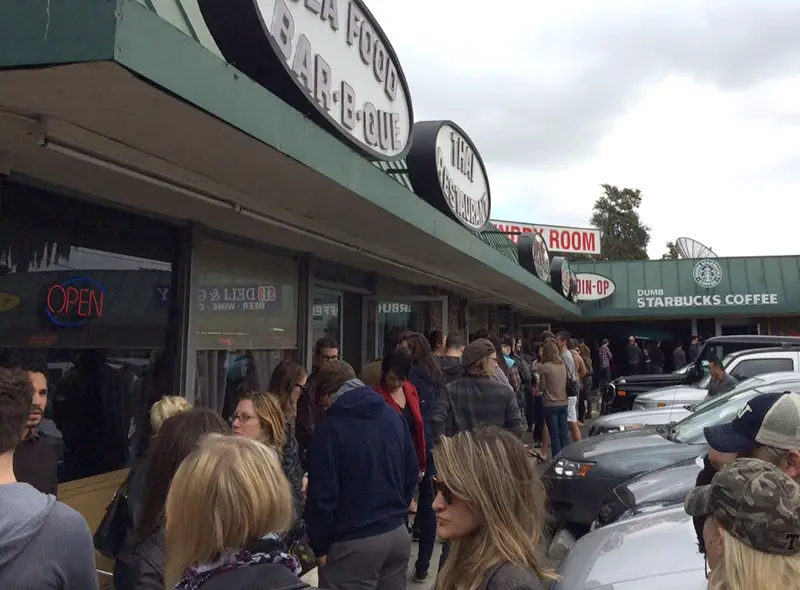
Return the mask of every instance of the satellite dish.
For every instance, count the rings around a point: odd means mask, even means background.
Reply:
[[[686,237],[679,237],[676,241],[676,247],[680,256],[680,257],[689,259],[706,258],[716,258],[717,256],[712,249],[706,246],[700,242],[694,239]]]

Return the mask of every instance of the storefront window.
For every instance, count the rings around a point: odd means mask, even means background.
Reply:
[[[342,294],[338,292],[315,288],[312,292],[311,334],[312,338],[312,345],[322,338],[330,339],[337,343],[341,342],[342,316]],[[340,354],[342,354],[341,345],[340,346]]]
[[[124,468],[143,450],[149,437],[148,409],[160,396],[173,393],[175,324],[173,274],[179,241],[172,227],[151,220],[13,184],[3,186],[0,226],[0,363],[4,366],[34,365],[47,372],[49,391],[48,404],[39,430],[58,448],[59,480],[63,482]]]
[[[195,389],[195,404],[215,409],[227,417],[233,412],[238,395],[247,391],[266,390],[272,371],[282,360],[294,358],[298,341],[298,267],[295,260],[278,256],[212,239],[199,241],[196,252],[196,276],[194,281],[193,308],[197,355]]]
[[[391,329],[395,327],[401,327],[415,332],[424,333],[434,328],[441,329],[447,303],[442,299],[418,300],[387,299],[371,300],[366,304],[370,306],[367,311],[367,328],[368,356],[371,360],[384,354],[385,343]]]

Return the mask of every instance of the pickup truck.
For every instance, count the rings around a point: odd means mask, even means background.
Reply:
[[[726,355],[745,350],[768,348],[800,349],[800,337],[778,336],[741,335],[712,337],[705,341],[696,360],[686,368],[672,373],[655,375],[646,374],[620,377],[608,384],[604,396],[601,413],[605,414],[609,413],[632,410],[637,397],[641,394],[660,388],[698,385],[707,375],[707,364],[713,358],[723,359]],[[774,368],[769,371],[787,370],[786,369]]]

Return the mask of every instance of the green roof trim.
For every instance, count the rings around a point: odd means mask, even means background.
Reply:
[[[518,257],[515,245],[506,235],[498,232],[493,228],[480,231],[469,230],[478,237],[485,243],[516,263],[518,264]],[[407,170],[407,165],[405,159],[393,162],[389,162],[379,161],[372,163],[389,176],[409,190],[414,192]]]

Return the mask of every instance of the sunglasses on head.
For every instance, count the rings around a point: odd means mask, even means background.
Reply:
[[[438,479],[439,478],[435,476],[431,478],[431,480],[433,485],[434,497],[439,494],[441,494],[443,498],[448,505],[452,504],[454,498],[451,489]]]

